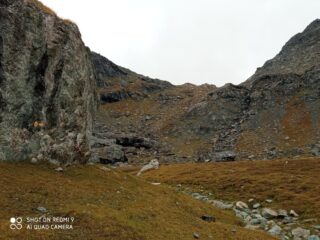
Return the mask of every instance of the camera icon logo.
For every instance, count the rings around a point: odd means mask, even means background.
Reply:
[[[10,219],[10,229],[15,230],[21,230],[22,228],[22,224],[23,220],[22,217],[16,217],[18,218],[12,217]]]

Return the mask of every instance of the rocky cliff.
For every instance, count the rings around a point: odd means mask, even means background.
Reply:
[[[1,0],[0,5],[0,159],[8,160],[45,159],[63,162],[85,162],[90,156],[89,151],[88,138],[91,133],[96,102],[95,91],[95,78],[89,51],[82,42],[80,33],[76,25],[69,21],[58,18],[56,14],[36,0]]]

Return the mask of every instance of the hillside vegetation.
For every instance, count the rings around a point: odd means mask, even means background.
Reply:
[[[1,239],[86,239],[131,240],[193,239],[193,233],[200,233],[200,239],[228,239],[265,240],[273,238],[261,232],[247,230],[241,227],[242,223],[230,213],[218,210],[210,205],[193,199],[166,186],[155,186],[150,183],[116,170],[110,170],[101,166],[76,166],[70,167],[64,172],[56,172],[51,166],[41,165],[0,163],[0,187],[2,192],[0,196],[0,223]],[[39,206],[47,209],[46,216],[66,216],[75,217],[74,230],[55,231],[37,230],[26,230],[14,231],[9,228],[9,219],[14,216],[31,217],[44,215],[36,211]],[[216,216],[216,222],[208,223],[200,219],[201,215],[207,215]]]
[[[188,164],[180,164],[165,166],[161,166],[158,171],[149,172],[144,175],[145,179],[169,184],[175,186],[179,183],[196,191],[212,192],[214,198],[232,201],[247,201],[252,198],[268,207],[279,209],[294,209],[300,216],[303,220],[312,219],[309,223],[314,224],[320,221],[320,191],[319,178],[320,168],[319,159],[315,158],[303,158],[288,161],[285,159],[268,161],[244,161],[229,163]],[[266,199],[272,199],[274,203],[270,204],[264,203]]]

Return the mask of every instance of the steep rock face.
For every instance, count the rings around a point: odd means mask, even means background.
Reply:
[[[95,78],[90,56],[90,50],[85,47],[81,39],[80,32],[75,24],[58,18],[52,11],[35,0],[8,0],[0,2],[0,136],[0,159],[7,160],[23,160],[35,157],[42,159],[51,159],[65,162],[76,161],[85,162],[89,157],[88,137],[91,133],[95,106]]]

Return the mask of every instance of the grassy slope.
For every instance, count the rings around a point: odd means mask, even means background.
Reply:
[[[159,99],[161,94],[157,93],[149,95],[149,98],[145,98],[141,100],[135,100],[129,99],[114,103],[111,103],[100,106],[98,118],[101,123],[105,123],[114,129],[125,132],[131,132],[133,129],[141,135],[144,133],[150,133],[160,138],[160,140],[166,142],[172,147],[175,154],[181,157],[192,155],[201,149],[208,149],[211,145],[210,143],[202,139],[189,134],[174,136],[172,133],[175,126],[181,124],[182,117],[190,108],[192,106],[197,103],[205,96],[215,88],[214,86],[204,85],[196,87],[188,84],[171,89],[166,89],[160,93],[171,99],[166,103],[161,104]],[[153,118],[147,122],[144,120],[147,115]],[[127,129],[130,125],[134,126],[130,129]]]
[[[269,198],[275,201],[269,207],[288,209],[286,210],[294,209],[300,214],[302,218],[315,218],[319,224],[320,218],[320,187],[319,183],[320,171],[320,159],[310,158],[290,160],[255,161],[246,161],[227,163],[187,164],[163,166],[157,171],[147,173],[143,176],[149,180],[169,183],[174,185],[179,183],[191,186],[198,191],[201,185],[208,191],[212,192],[215,198],[234,201],[239,200],[246,201],[251,198],[254,198],[261,202]]]
[[[69,168],[63,173],[56,172],[49,166],[44,165],[38,166],[27,164],[0,163],[0,187],[1,191],[0,200],[0,239],[110,239],[114,240],[121,239],[125,240],[132,239],[146,240],[177,239],[193,239],[192,232],[199,232],[202,239],[209,239],[210,234],[215,239],[254,239],[259,240],[274,239],[260,232],[250,231],[240,227],[241,223],[230,213],[221,211],[201,202],[192,199],[186,195],[180,194],[166,186],[154,186],[145,181],[115,170],[109,171],[102,170],[99,166],[74,166]],[[41,216],[33,209],[40,206],[46,207],[49,211],[48,215],[55,216],[67,216],[76,217],[75,230],[58,232],[46,231],[32,231],[22,230],[18,232],[9,230],[9,218],[13,216]],[[217,219],[217,223],[207,223],[198,218],[204,214],[214,215]],[[236,233],[231,232],[233,228],[237,229]]]

